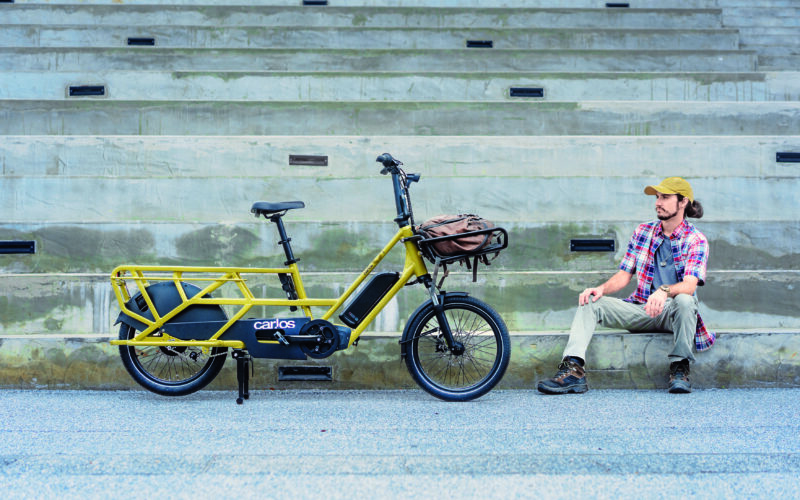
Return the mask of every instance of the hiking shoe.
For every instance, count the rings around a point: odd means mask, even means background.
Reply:
[[[668,392],[674,394],[691,393],[691,384],[689,378],[689,361],[684,359],[678,362],[674,362],[670,364],[669,387]]]
[[[543,380],[538,383],[537,388],[541,393],[549,394],[584,393],[588,391],[588,386],[586,380],[584,367],[574,358],[567,357],[559,365],[557,374],[552,379]]]

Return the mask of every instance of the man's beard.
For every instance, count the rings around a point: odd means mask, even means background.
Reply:
[[[670,219],[678,214],[678,210],[676,210],[676,211],[670,214],[669,213],[665,215],[657,214],[658,219],[663,221],[666,220]]]

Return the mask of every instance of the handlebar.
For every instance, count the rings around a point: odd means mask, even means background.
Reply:
[[[389,153],[383,153],[375,159],[384,166],[381,171],[382,175],[391,174],[392,176],[397,213],[397,217],[394,219],[400,227],[408,226],[409,222],[413,225],[413,212],[411,208],[410,196],[408,190],[411,183],[418,182],[421,176],[418,174],[407,174],[399,167],[404,163],[392,157]]]
[[[384,175],[391,173],[393,174],[398,173],[398,167],[403,164],[401,161],[395,159],[388,153],[382,153],[375,161],[382,164],[384,168],[381,170],[381,174]]]

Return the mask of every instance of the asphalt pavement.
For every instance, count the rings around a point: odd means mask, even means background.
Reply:
[[[662,391],[594,390],[583,395],[545,396],[532,391],[495,391],[471,403],[443,403],[419,390],[397,391],[254,391],[245,405],[236,405],[234,391],[206,391],[182,398],[168,398],[141,391],[0,391],[0,490],[4,499],[73,498],[426,498],[800,498],[800,389],[712,390],[674,396]]]

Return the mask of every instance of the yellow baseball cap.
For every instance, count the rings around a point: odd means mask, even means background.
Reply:
[[[652,195],[656,195],[657,193],[668,194],[679,194],[690,200],[690,202],[694,202],[693,191],[688,181],[680,177],[670,177],[665,179],[659,184],[646,186],[644,190],[645,194]]]

